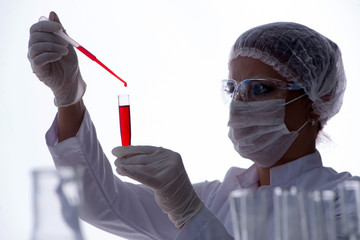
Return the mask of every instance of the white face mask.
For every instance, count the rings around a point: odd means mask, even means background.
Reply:
[[[234,145],[235,150],[243,157],[251,160],[261,167],[269,167],[276,163],[287,151],[293,143],[299,134],[299,132],[308,123],[306,122],[296,131],[289,132],[284,122],[285,110],[285,105],[286,105],[302,97],[303,95],[285,103],[285,99],[280,99],[261,101],[248,102],[236,101],[232,101],[230,105],[230,115],[228,125],[230,127],[228,135]]]

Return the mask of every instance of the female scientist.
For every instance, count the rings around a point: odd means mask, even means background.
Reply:
[[[63,27],[53,11],[48,18],[52,21],[41,21],[31,26],[28,55],[34,74],[54,92],[58,114],[45,137],[56,166],[80,166],[84,168],[84,200],[81,205],[81,218],[99,228],[128,239],[233,239],[233,233],[228,198],[230,192],[237,189],[249,188],[270,193],[277,186],[287,187],[292,186],[307,190],[335,190],[340,182],[352,178],[349,173],[337,173],[333,169],[323,167],[320,154],[316,149],[317,136],[328,120],[340,111],[346,82],[340,51],[336,44],[313,30],[300,24],[284,22],[267,24],[248,30],[239,37],[232,48],[229,63],[229,79],[222,81],[225,96],[230,100],[229,135],[237,152],[243,157],[255,162],[248,170],[234,167],[229,170],[223,181],[202,182],[192,185],[188,177],[179,154],[161,147],[141,146],[115,147],[112,152],[117,158],[115,162],[117,173],[134,179],[143,184],[134,184],[123,182],[113,174],[111,166],[98,141],[94,127],[82,99],[86,86],[81,76],[75,51],[71,46],[53,33]]]

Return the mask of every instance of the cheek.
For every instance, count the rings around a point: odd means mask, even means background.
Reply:
[[[303,105],[302,105],[295,102],[285,106],[285,117],[284,121],[289,131],[295,131],[299,129],[304,123],[306,120],[307,122],[307,116],[306,111]]]

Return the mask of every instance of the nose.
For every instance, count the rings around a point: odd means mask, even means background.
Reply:
[[[234,94],[233,99],[237,101],[244,101],[243,97],[242,97],[240,92],[240,88],[237,88]]]

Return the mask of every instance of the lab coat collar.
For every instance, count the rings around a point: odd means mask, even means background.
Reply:
[[[254,163],[252,166],[251,166],[240,174],[236,176],[238,177],[237,178],[238,182],[242,189],[243,188],[253,188],[257,189],[259,186],[258,181],[258,177],[256,167]]]
[[[273,168],[270,171],[270,186],[278,186],[282,185],[286,186],[288,183],[292,183],[296,179],[305,173],[313,169],[318,167],[322,167],[322,162],[320,154],[317,150],[314,153],[307,155],[296,160]]]
[[[313,169],[318,167],[322,167],[322,162],[320,154],[317,150],[314,153],[310,154],[288,163],[275,167],[270,170],[270,187],[281,186],[286,186],[294,182],[294,180],[303,174]],[[259,188],[258,181],[258,177],[255,164],[252,165],[252,166],[237,176],[237,179],[242,189],[243,188]]]

